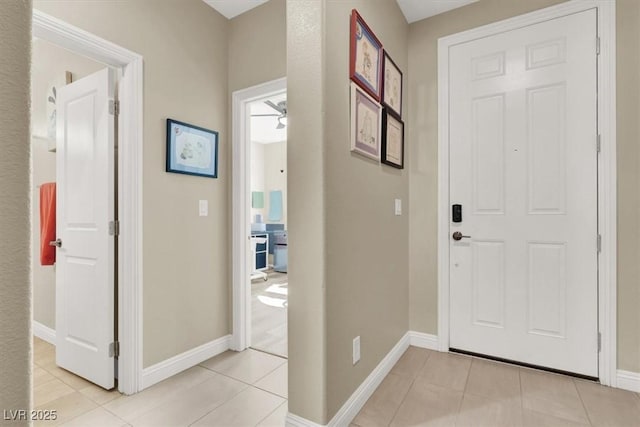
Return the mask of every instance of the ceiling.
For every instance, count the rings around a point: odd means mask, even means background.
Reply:
[[[202,0],[228,19],[231,19],[268,1],[269,0]]]
[[[251,141],[266,144],[285,141],[287,140],[287,128],[279,129],[275,129],[278,124],[277,116],[257,116],[259,117],[251,116]],[[263,102],[269,100],[275,104],[286,100],[286,93],[255,101],[249,104],[250,114],[277,114],[279,113],[275,110]]]
[[[414,22],[478,1],[479,0],[396,0],[405,16],[408,23]],[[269,0],[202,0],[215,9],[224,16],[229,19],[233,18],[268,1]]]
[[[409,24],[432,16],[476,2],[477,0],[397,0],[398,3]]]

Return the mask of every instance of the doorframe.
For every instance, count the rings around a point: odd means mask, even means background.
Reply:
[[[118,241],[118,339],[120,343],[120,354],[118,360],[118,391],[130,395],[141,390],[142,382],[142,273],[142,228],[143,126],[143,60],[142,56],[56,18],[34,9],[32,18],[33,36],[50,42],[76,53],[118,69],[120,73],[118,92],[120,107],[118,134],[118,218],[120,222],[120,235]]]
[[[250,214],[251,210],[250,197],[250,171],[251,151],[248,139],[250,133],[248,108],[250,103],[259,99],[285,92],[288,84],[285,77],[233,92],[232,97],[232,160],[233,164],[232,191],[232,288],[232,336],[230,348],[236,351],[241,351],[251,346],[251,293],[246,285],[250,282],[250,266],[248,256],[250,232]]]
[[[602,384],[616,387],[617,370],[617,313],[616,292],[617,280],[616,261],[617,229],[616,150],[616,37],[615,0],[572,0],[564,3],[438,39],[438,90],[439,94],[438,123],[438,322],[438,351],[449,351],[450,318],[449,277],[449,49],[455,45],[595,8],[597,12],[597,29],[600,40],[600,54],[597,61],[598,107],[598,129],[601,136],[602,146],[598,161],[598,227],[601,237],[601,251],[598,258],[598,326],[601,337],[601,350],[599,354],[599,379]]]

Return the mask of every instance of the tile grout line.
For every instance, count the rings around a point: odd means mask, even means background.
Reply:
[[[577,386],[575,378],[571,378],[572,383],[577,393],[588,420],[590,426],[593,426],[594,424],[592,420],[588,410],[578,387]]]
[[[520,388],[520,410],[521,422],[523,426],[525,423],[524,417],[525,419],[524,412],[525,408],[524,407],[524,393],[523,389],[522,372],[522,368],[518,368],[519,390]]]
[[[213,377],[198,379],[192,384],[188,385],[181,385],[179,388],[175,383],[170,386],[170,392],[165,393],[158,397],[154,403],[150,403],[141,411],[138,410],[134,411],[135,418],[128,414],[127,417],[131,416],[131,420],[115,414],[117,416],[130,424],[134,422],[139,417],[154,410],[177,396],[183,391],[196,387],[213,378]],[[140,392],[133,395],[132,396],[138,395],[147,390],[149,390],[165,381],[173,379],[184,372],[194,368],[194,367],[190,368],[172,376]],[[107,405],[114,401],[119,400],[115,399],[104,404]]]
[[[195,424],[202,419],[209,415],[213,412],[234,399],[239,395],[249,389],[253,388],[257,389],[258,388],[251,385],[240,381],[238,381],[248,386],[243,388],[228,399],[213,408],[189,424],[190,427]],[[288,399],[285,400],[264,418],[259,421],[261,422],[274,412],[283,404],[288,403]],[[283,397],[270,393],[271,394],[277,397],[281,398]],[[232,377],[227,377],[230,378]]]
[[[272,411],[270,412],[256,424],[255,423],[255,427],[259,426],[260,424],[273,414],[283,406],[281,405],[287,404],[288,406],[288,399],[285,399],[285,401],[279,405]]]
[[[396,409],[395,410],[388,424],[389,427],[393,422],[398,413],[398,412],[405,400],[414,384],[415,384],[415,381],[419,375],[420,374],[417,374],[411,378],[411,382],[407,390]],[[431,355],[431,351],[429,350],[428,354],[427,352],[427,357],[419,369],[418,372],[423,369]],[[393,368],[392,369],[383,380],[387,378],[392,372]],[[366,401],[365,404],[366,406]]]
[[[235,398],[241,393],[248,389],[250,387],[245,387],[241,389],[241,390],[234,394],[228,399],[208,411],[200,417],[195,420],[191,423],[190,422],[189,426],[195,425],[194,424],[222,406],[226,404]]]
[[[471,364],[470,362],[465,382],[465,385],[462,392],[462,397],[460,400],[456,414],[454,422],[454,425],[457,425],[458,419],[460,415],[461,409],[465,399],[465,397],[467,394],[467,390],[472,367],[473,367],[474,359],[475,358],[471,357]],[[452,354],[449,351],[448,354]]]
[[[195,365],[203,368],[222,376],[226,377],[250,386],[257,388],[263,391],[263,389],[254,385],[255,384],[274,372],[281,367],[285,363],[289,362],[284,362],[283,364],[279,365],[275,368],[259,378],[253,383],[249,383],[240,379],[231,376],[225,373],[220,372],[201,365]],[[280,397],[283,397],[274,393],[267,391],[269,390],[264,390],[265,391]]]

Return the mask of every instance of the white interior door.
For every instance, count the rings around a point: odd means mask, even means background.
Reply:
[[[109,110],[109,103],[115,95],[115,78],[113,70],[105,69],[94,74],[63,87],[58,91],[57,114],[57,235],[61,242],[57,252],[56,285],[56,361],[58,365],[107,389],[114,388],[114,359],[110,352],[110,346],[114,340],[114,237],[109,232],[109,222],[114,220],[114,134],[114,117]]]
[[[450,347],[590,376],[598,377],[597,310],[597,158],[596,12],[591,10],[454,46],[450,51],[450,203],[462,205],[462,222],[450,222],[450,233],[459,232],[466,237],[450,241]]]

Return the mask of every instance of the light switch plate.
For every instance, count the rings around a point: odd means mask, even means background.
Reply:
[[[401,199],[395,199],[395,215],[402,215],[402,203]]]
[[[199,200],[199,216],[208,216],[208,200]]]
[[[360,336],[358,336],[354,338],[353,343],[353,365],[355,365],[360,359]]]

